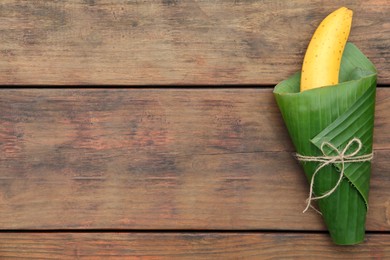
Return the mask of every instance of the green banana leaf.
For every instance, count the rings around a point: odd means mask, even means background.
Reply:
[[[325,142],[329,142],[342,151],[352,138],[359,138],[363,145],[358,155],[368,154],[372,152],[376,82],[376,70],[373,64],[362,53],[353,43],[347,43],[342,58],[339,79],[340,84],[300,92],[300,72],[275,86],[274,95],[293,143],[298,153],[305,156],[322,156],[321,145]],[[371,167],[371,162],[354,162],[345,164],[344,177],[341,183],[330,196],[317,200],[318,206],[334,243],[345,245],[356,244],[364,241],[366,215],[368,208],[368,198]],[[324,167],[315,175],[313,190],[314,196],[320,196],[333,188],[336,184],[340,176],[340,164],[336,163]],[[304,162],[302,164],[306,177],[310,183],[313,174],[319,165],[319,162]],[[356,147],[350,147],[348,154]],[[335,155],[329,150],[327,155]]]

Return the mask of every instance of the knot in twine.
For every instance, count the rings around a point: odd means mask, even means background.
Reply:
[[[357,155],[362,147],[362,142],[357,138],[352,138],[348,143],[343,150],[339,151],[335,146],[328,142],[323,142],[321,145],[321,151],[324,156],[305,156],[300,154],[296,154],[297,160],[304,162],[318,162],[320,163],[313,174],[311,179],[310,186],[310,191],[309,196],[307,199],[307,205],[303,212],[305,213],[311,205],[312,201],[321,199],[330,196],[337,188],[340,184],[344,176],[345,163],[365,162],[373,160],[373,153],[362,155]],[[313,196],[313,191],[314,181],[316,176],[322,168],[328,165],[334,164],[335,163],[340,163],[341,165],[340,175],[338,180],[334,187],[321,196]],[[327,155],[325,151],[325,146],[328,146],[337,155],[331,156]],[[353,151],[347,152],[355,142],[359,146]],[[321,214],[320,212],[316,210],[318,212]]]

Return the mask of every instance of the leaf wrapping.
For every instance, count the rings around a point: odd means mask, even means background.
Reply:
[[[352,138],[359,138],[364,145],[357,155],[368,154],[372,152],[376,83],[377,76],[375,67],[353,43],[347,43],[342,58],[338,84],[300,92],[300,72],[275,86],[274,95],[297,153],[307,156],[323,156],[320,148],[323,142],[329,142],[341,151]],[[364,241],[366,215],[368,208],[368,198],[371,167],[371,162],[345,163],[344,178],[334,193],[325,198],[318,200],[318,204],[333,241],[337,244],[355,244]],[[315,196],[320,196],[333,188],[340,175],[340,165],[334,164],[325,167],[319,171],[314,180],[313,192]],[[317,161],[302,163],[305,174],[309,182],[318,165]]]

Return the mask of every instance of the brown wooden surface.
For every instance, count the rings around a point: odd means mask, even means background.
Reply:
[[[327,14],[340,6],[340,1],[301,0],[293,1],[278,0],[258,1],[216,0],[174,0],[126,1],[96,0],[30,1],[2,0],[0,6],[0,84],[184,84],[275,84],[299,69],[308,42],[317,25]],[[354,10],[354,20],[350,38],[378,67],[380,84],[390,84],[390,50],[389,46],[390,24],[390,6],[387,0],[348,0],[341,3]]]
[[[0,85],[48,84],[61,85],[93,84],[122,85],[166,85],[177,87],[172,89],[1,89],[0,102],[0,259],[82,259],[265,259],[269,258],[320,259],[389,259],[390,254],[390,88],[383,87],[390,84],[390,4],[385,0],[354,1],[348,0],[341,3],[355,11],[350,39],[377,65],[379,87],[377,95],[374,144],[375,156],[373,166],[367,227],[368,233],[365,243],[351,247],[333,246],[320,217],[312,211],[302,215],[308,187],[300,166],[293,158],[294,151],[269,88],[201,89],[179,88],[174,85],[246,84],[273,85],[299,70],[305,49],[316,26],[327,14],[340,6],[340,1],[276,0],[257,1],[221,0],[158,0],[145,1],[73,0],[53,1],[1,0],[0,8]]]
[[[293,157],[293,149],[270,89],[199,89],[195,90],[143,89],[56,90],[52,89],[10,90],[3,89],[0,99],[0,228],[5,229],[100,229],[233,229],[324,230],[320,216],[313,212],[302,214],[308,187],[300,167]],[[390,231],[390,130],[390,88],[379,88],[377,96],[374,149],[375,157],[373,168],[367,229],[375,231]]]
[[[236,233],[124,233],[38,233],[34,234],[18,233],[6,233],[0,234],[0,253],[4,258],[49,259],[83,259],[87,258],[100,259],[122,259],[126,257],[133,259],[306,259],[390,259],[390,235],[368,234],[365,243],[357,246],[336,246],[332,244],[326,234],[302,234],[257,232],[244,234]]]

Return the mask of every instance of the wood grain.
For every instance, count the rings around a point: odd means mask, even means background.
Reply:
[[[305,49],[315,28],[326,15],[340,6],[340,1],[311,1],[307,0],[287,1],[283,0],[251,1],[227,0],[190,0],[186,1],[178,0],[125,1],[93,0],[33,1],[2,0],[0,8],[0,84],[67,84],[71,85],[86,84],[162,85],[181,84],[275,84],[300,69]],[[386,0],[346,0],[342,4],[354,10],[353,26],[350,38],[377,66],[380,84],[390,84],[390,15],[390,6]]]
[[[3,89],[0,102],[0,229],[11,229],[233,229],[324,230],[320,216],[313,212],[302,214],[308,187],[300,167],[293,157],[293,149],[271,91],[263,89],[22,89]],[[377,231],[390,231],[390,171],[390,113],[390,88],[379,88],[377,96],[374,149],[375,157],[373,168],[367,229]]]
[[[390,234],[369,234],[365,242],[357,246],[336,246],[331,243],[327,234],[283,233],[262,233],[255,232],[251,233],[129,233],[38,233],[34,234],[24,233],[0,233],[0,254],[3,258],[32,259],[145,259],[287,259],[388,259],[390,255]]]

